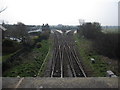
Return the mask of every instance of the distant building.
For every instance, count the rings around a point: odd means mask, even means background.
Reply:
[[[58,24],[57,26],[62,27],[63,25],[62,24]]]
[[[33,36],[39,35],[42,31],[42,29],[38,29],[36,30],[28,31],[29,34]]]
[[[1,25],[0,26],[0,32],[2,33],[2,37],[0,37],[0,38],[4,39],[5,35],[5,31],[8,30]],[[1,35],[0,34],[0,36],[1,36]]]

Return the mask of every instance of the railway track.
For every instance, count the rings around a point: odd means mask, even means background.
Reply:
[[[51,73],[50,77],[62,77],[60,78],[67,77],[86,77],[86,75],[82,67],[80,60],[78,56],[78,52],[77,54],[76,49],[75,43],[73,37],[73,32],[70,32],[66,34],[67,33],[62,33],[62,34],[56,31],[54,33],[54,47],[55,47],[54,49],[53,56],[52,60]]]

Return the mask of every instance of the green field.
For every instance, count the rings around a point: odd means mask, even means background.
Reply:
[[[120,32],[118,32],[118,29],[103,29],[102,32],[106,33],[120,33]]]

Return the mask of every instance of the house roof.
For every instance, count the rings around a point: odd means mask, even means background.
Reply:
[[[38,29],[36,30],[28,31],[28,33],[40,32],[42,32],[42,29]]]
[[[1,25],[0,24],[0,29],[4,31],[8,30],[7,29]]]

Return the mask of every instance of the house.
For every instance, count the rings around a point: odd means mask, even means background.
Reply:
[[[0,38],[4,39],[5,31],[8,29],[4,28],[2,25],[0,25],[0,34],[2,34],[2,35],[0,35]],[[2,36],[2,37],[1,37]]]

